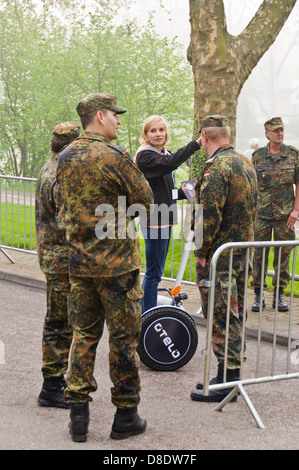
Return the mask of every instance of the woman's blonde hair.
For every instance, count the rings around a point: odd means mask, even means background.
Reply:
[[[165,137],[165,142],[163,143],[163,147],[166,147],[170,142],[170,135],[167,123],[163,117],[156,115],[154,115],[149,117],[144,121],[141,132],[141,137],[140,135],[139,142],[142,144],[146,144],[150,145],[150,143],[148,139],[147,138],[147,134],[150,128],[155,124],[160,121],[162,122],[165,127],[166,132]]]

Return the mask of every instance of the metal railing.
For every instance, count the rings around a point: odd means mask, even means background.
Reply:
[[[211,261],[209,280],[207,284],[209,290],[207,320],[206,346],[202,353],[205,357],[203,388],[203,395],[207,396],[209,391],[227,389],[228,385],[226,378],[229,334],[230,308],[230,301],[232,289],[232,277],[233,255],[234,249],[238,249],[242,248],[246,249],[246,261],[244,285],[244,298],[241,345],[240,360],[241,366],[240,375],[241,379],[233,382],[229,382],[229,387],[232,390],[216,408],[219,412],[238,392],[242,395],[247,405],[259,428],[264,429],[264,426],[249,397],[244,387],[248,385],[283,380],[299,378],[299,372],[291,373],[290,368],[291,362],[292,328],[294,307],[293,300],[295,276],[296,246],[299,247],[299,240],[294,241],[262,242],[227,243],[216,250]],[[262,321],[262,302],[260,302],[260,308],[258,318],[258,329],[255,377],[244,379],[243,374],[244,352],[246,329],[245,323],[246,319],[246,310],[249,270],[251,251],[254,248],[262,248],[261,287],[264,283],[265,251],[267,247],[273,247],[278,248],[278,275],[277,273],[278,284],[276,290],[276,304],[273,320],[273,332],[272,353],[271,370],[269,374],[261,377],[260,364],[261,366],[261,343]],[[212,339],[215,291],[217,270],[217,263],[222,254],[226,250],[230,250],[228,280],[228,286],[225,341],[224,352],[224,374],[223,383],[209,386],[210,367],[212,352]],[[281,374],[276,374],[277,334],[279,280],[281,260],[281,248],[286,246],[294,247],[293,256],[293,265],[291,277],[291,289],[288,324],[288,336],[286,360],[285,367],[285,373]]]
[[[0,250],[13,262],[12,258],[5,251],[6,248],[17,251],[28,252],[36,254],[35,247],[35,228],[34,219],[35,197],[35,187],[36,179],[32,178],[18,177],[14,176],[0,175],[0,218],[1,222],[0,241]]]

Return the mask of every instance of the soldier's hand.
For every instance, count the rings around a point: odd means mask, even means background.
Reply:
[[[298,219],[299,211],[295,209],[293,209],[293,210],[290,214],[287,224],[288,227],[291,228],[294,226]]]

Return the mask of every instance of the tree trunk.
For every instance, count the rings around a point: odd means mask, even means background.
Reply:
[[[264,0],[254,17],[243,32],[237,36],[233,36],[228,33],[223,2],[222,0],[189,0],[190,6],[191,40],[188,50],[188,59],[193,69],[195,87],[194,104],[195,125],[198,130],[198,121],[206,115],[215,114],[222,114],[228,117],[232,133],[232,142],[234,145],[236,133],[236,118],[238,99],[240,93],[245,82],[258,62],[274,41],[295,5],[296,0]]]

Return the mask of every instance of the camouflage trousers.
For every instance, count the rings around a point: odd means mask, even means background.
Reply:
[[[43,360],[42,370],[44,378],[62,377],[66,372],[68,367],[68,359],[72,337],[72,330],[69,324],[67,302],[69,286],[68,274],[58,274],[56,275],[46,275],[47,287],[47,311],[43,327],[42,348],[42,362]]]
[[[242,271],[236,275],[232,275],[230,288],[229,307],[230,312],[228,334],[227,365],[227,369],[233,369],[240,368],[241,364],[242,335],[243,321],[244,285],[245,273]],[[215,292],[213,314],[212,347],[214,353],[218,361],[223,363],[225,358],[225,346],[229,284],[228,272],[218,272],[216,278]],[[203,315],[206,321],[208,310],[209,288],[205,286],[205,281],[209,279],[209,267],[204,268],[196,261],[196,281],[201,295]],[[244,351],[246,346],[246,338],[244,338]],[[243,334],[246,335],[246,329]],[[243,357],[244,362],[247,359]]]
[[[97,390],[97,384],[93,375],[97,346],[102,336],[105,320],[109,336],[109,361],[110,377],[113,384],[111,391],[111,400],[114,405],[120,408],[128,408],[136,406],[139,401],[140,384],[139,371],[139,357],[136,351],[140,339],[142,309],[141,302],[143,291],[140,285],[139,270],[116,277],[104,278],[89,278],[70,276],[70,288],[69,307],[71,323],[73,330],[73,342],[71,350],[69,370],[66,378],[67,386],[65,393],[67,403],[82,403],[92,400],[89,394]]]
[[[275,241],[295,240],[295,232],[294,227],[290,229],[287,225],[288,217],[280,220],[268,220],[257,217],[255,222],[254,235],[255,241],[272,241],[272,231],[274,240]],[[284,289],[288,285],[290,280],[289,267],[290,255],[293,248],[291,247],[282,247],[281,252],[281,260],[279,282],[279,286]],[[254,252],[253,267],[251,285],[255,288],[259,288],[261,284],[262,258],[263,248],[255,248]],[[275,273],[272,280],[272,284],[275,288],[277,284],[277,277],[279,248],[274,248],[274,258],[273,265]],[[268,285],[265,280],[268,268],[268,262],[269,248],[265,248],[264,288]]]

